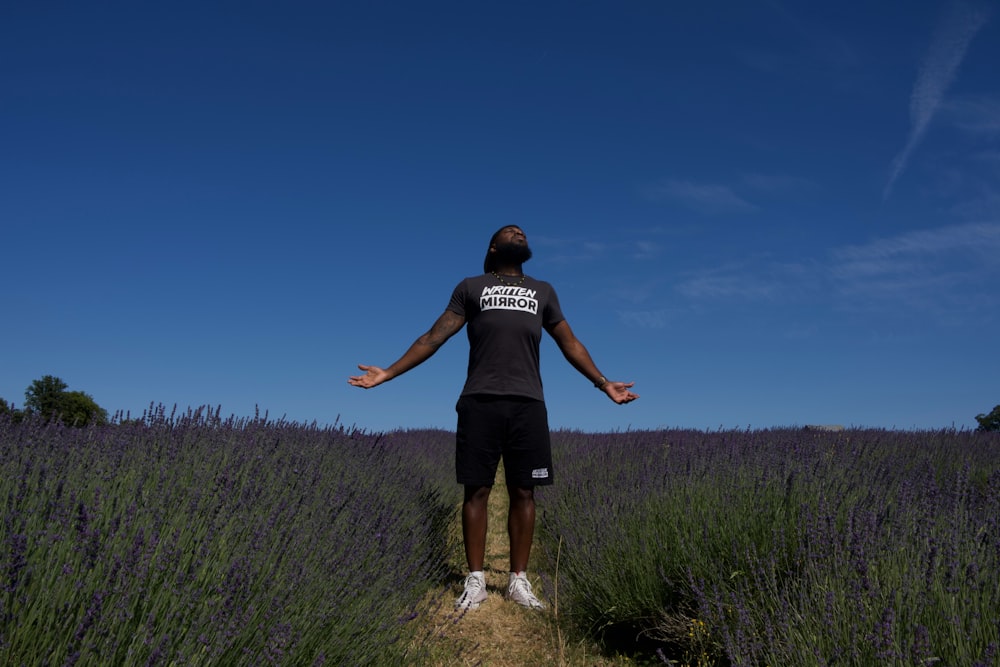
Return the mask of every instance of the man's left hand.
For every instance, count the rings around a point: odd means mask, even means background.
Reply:
[[[603,388],[604,392],[616,403],[621,404],[626,404],[640,397],[629,389],[635,385],[634,381],[629,383],[608,381]]]

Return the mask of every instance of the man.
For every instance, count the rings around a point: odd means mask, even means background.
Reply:
[[[576,338],[563,315],[553,286],[525,275],[521,267],[532,255],[523,230],[510,224],[497,231],[490,240],[484,264],[484,275],[463,279],[455,289],[447,307],[428,332],[419,337],[401,358],[387,368],[358,364],[364,374],[348,378],[351,385],[368,389],[397,377],[427,360],[466,323],[470,347],[467,379],[457,404],[456,465],[458,483],[465,485],[462,513],[463,536],[469,573],[455,608],[475,609],[487,598],[484,570],[488,500],[501,457],[504,463],[509,498],[508,529],[510,544],[510,571],[506,597],[524,606],[539,609],[545,607],[535,595],[525,573],[532,543],[535,520],[534,486],[552,484],[550,437],[539,369],[539,347],[542,329],[550,334],[569,363],[618,405],[628,403],[639,397],[630,390],[634,383],[611,382],[599,371],[584,345]]]

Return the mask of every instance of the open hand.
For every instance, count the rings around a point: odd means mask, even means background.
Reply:
[[[359,364],[358,368],[364,372],[364,375],[350,376],[348,380],[349,384],[366,389],[374,387],[388,380],[389,378],[388,373],[383,369],[376,366]]]
[[[622,404],[628,403],[640,397],[629,389],[634,386],[634,382],[625,383],[609,381],[604,385],[603,390],[615,403]]]

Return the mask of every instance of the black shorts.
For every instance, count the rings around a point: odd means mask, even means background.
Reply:
[[[504,461],[505,477],[508,488],[553,484],[550,437],[545,402],[533,399],[513,396],[470,395],[460,397],[456,406],[458,417],[456,437],[456,470],[458,484],[477,486],[493,486],[500,458]]]

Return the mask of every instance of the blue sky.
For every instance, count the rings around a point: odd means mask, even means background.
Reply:
[[[441,314],[457,281],[479,272],[488,237],[502,224],[522,225],[535,254],[525,271],[556,286],[568,321],[608,377],[634,382],[641,399],[624,407],[605,399],[565,362],[549,338],[543,343],[542,370],[552,427],[597,431],[669,427],[744,428],[830,423],[889,428],[975,427],[974,416],[1000,403],[996,364],[1000,311],[1000,14],[996,5],[967,2],[794,2],[430,2],[6,3],[0,11],[0,275],[5,295],[0,338],[0,396],[20,406],[32,380],[54,374],[107,409],[139,415],[148,405],[219,406],[224,415],[262,411],[296,421],[339,422],[372,430],[426,426],[451,428],[468,352],[464,330],[422,367],[370,392],[346,384],[358,363],[389,365]]]

